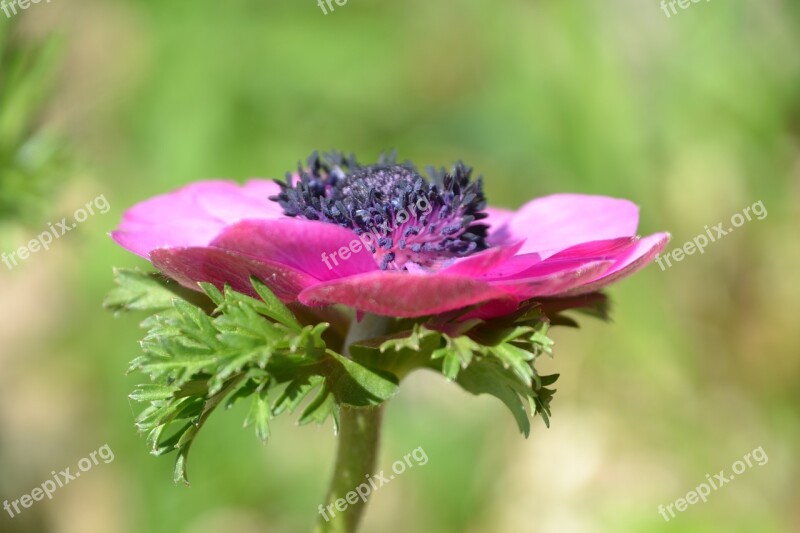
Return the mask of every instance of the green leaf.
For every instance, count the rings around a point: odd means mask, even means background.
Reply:
[[[222,292],[217,289],[213,284],[205,282],[201,282],[198,284],[204,292],[212,301],[215,305],[220,306],[224,304],[225,299]]]
[[[511,383],[514,379],[501,367],[493,360],[484,359],[475,362],[459,374],[458,383],[467,391],[475,395],[484,394],[492,395],[502,401],[509,409],[514,417],[521,432],[527,437],[530,432],[529,416],[517,391]]]
[[[423,327],[419,324],[414,324],[412,331],[401,332],[394,335],[380,344],[380,352],[394,351],[398,352],[402,350],[409,350],[416,351],[420,350],[425,338],[439,335],[438,332]]]
[[[241,399],[251,397],[253,401],[243,424],[254,427],[258,438],[265,442],[269,434],[270,419],[286,411],[293,412],[314,388],[319,392],[299,416],[299,423],[324,422],[329,416],[338,431],[339,404],[370,405],[384,401],[396,393],[398,379],[389,372],[368,367],[328,349],[323,336],[329,325],[322,323],[305,326],[259,281],[252,282],[262,299],[255,299],[227,288],[223,292],[208,284],[201,284],[210,305],[199,306],[165,289],[157,277],[140,273],[125,273],[118,277],[119,286],[110,300],[114,309],[136,309],[157,311],[141,323],[148,331],[141,343],[142,353],[130,365],[130,370],[146,373],[153,382],[136,387],[130,398],[149,404],[137,419],[137,426],[146,436],[149,450],[158,455],[177,450],[175,478],[185,482],[189,450],[204,423],[220,404],[228,406]],[[286,385],[271,408],[270,390]]]
[[[376,371],[368,368],[329,349],[328,354],[341,365],[341,370],[335,369],[330,373],[328,380],[333,392],[340,403],[358,406],[374,405],[384,402],[396,394],[399,384],[397,377],[387,372]]]
[[[189,482],[187,474],[187,465],[189,449],[188,447],[179,450],[174,467],[173,479],[176,484],[180,482],[188,486]]]
[[[244,423],[244,427],[254,426],[257,437],[265,444],[269,434],[269,423],[271,415],[267,393],[267,389],[265,388],[254,395],[250,410]]]
[[[461,369],[461,361],[457,353],[443,349],[442,348],[444,360],[442,364],[442,370],[444,375],[451,381],[455,381]],[[434,352],[434,358],[437,358],[437,354]]]
[[[163,400],[171,398],[180,389],[177,387],[155,384],[141,384],[128,397],[134,400],[142,402],[149,401]]]
[[[260,296],[265,305],[259,307],[261,313],[293,329],[298,330],[302,327],[293,314],[268,287],[267,285],[257,278],[252,277],[251,282],[258,295]]]
[[[323,384],[319,389],[317,394],[304,410],[301,415],[298,422],[301,426],[314,422],[321,424],[330,417],[333,424],[334,434],[338,434],[339,429],[340,411],[340,407],[336,402],[333,393]]]
[[[385,371],[400,379],[415,369],[427,367],[433,368],[437,366],[431,362],[433,352],[441,347],[442,335],[438,332],[417,326],[410,330],[404,330],[389,336],[363,341],[349,346],[349,353],[355,361],[367,367]]]
[[[158,274],[146,274],[138,270],[120,269],[115,269],[114,273],[117,287],[111,290],[103,302],[104,307],[116,312],[129,311],[160,311],[170,308],[176,295],[166,287],[167,282]]]
[[[506,368],[510,368],[518,378],[527,386],[531,386],[534,373],[533,367],[528,363],[535,358],[534,354],[513,345],[505,343],[506,344],[500,344],[490,349],[491,354],[497,358]]]
[[[523,306],[516,314],[487,321],[471,321],[468,325],[450,324],[437,317],[432,323],[437,329],[436,334],[439,344],[427,353],[445,377],[456,382],[466,390],[474,394],[489,394],[501,400],[511,411],[521,432],[527,436],[530,431],[529,414],[525,406],[529,404],[530,414],[540,414],[545,423],[549,425],[549,405],[554,391],[544,388],[553,382],[557,376],[540,377],[535,369],[535,362],[539,355],[552,353],[552,342],[547,336],[549,321],[535,303]],[[423,327],[413,330],[408,339],[392,340],[391,346],[403,346],[416,345],[415,339],[433,336]],[[424,343],[419,343],[421,351]]]
[[[453,337],[445,336],[446,345],[434,351],[431,358],[435,360],[443,357],[442,368],[442,372],[448,380],[453,381],[457,378],[459,371],[463,368],[467,368],[476,353],[484,353],[485,349],[467,336]]]
[[[345,356],[326,345],[328,322],[305,325],[259,280],[252,281],[260,300],[225,287],[222,291],[209,284],[200,284],[204,292],[184,296],[168,287],[157,276],[122,270],[117,277],[118,287],[107,300],[111,310],[135,309],[153,312],[141,325],[148,330],[141,344],[142,353],[130,364],[130,369],[149,375],[151,383],[138,386],[130,397],[147,404],[135,422],[153,455],[177,451],[174,479],[187,483],[187,465],[190,448],[207,420],[221,403],[228,407],[245,398],[252,400],[243,425],[253,426],[258,439],[267,441],[272,418],[304,408],[298,418],[300,424],[332,422],[337,432],[341,405],[368,406],[383,403],[396,395],[401,378],[417,368],[436,369],[469,392],[496,396],[510,409],[520,429],[527,436],[531,430],[528,409],[549,424],[550,404],[554,391],[547,388],[557,376],[539,376],[534,367],[539,355],[552,352],[552,342],[547,336],[548,320],[535,305],[527,306],[512,316],[488,321],[449,322],[444,314],[429,323],[424,319],[389,321],[391,334],[350,345]]]
[[[273,415],[277,416],[285,412],[292,413],[308,394],[325,379],[320,376],[306,376],[294,380],[289,383],[273,405],[272,410]]]
[[[313,422],[320,424],[324,422],[326,418],[330,415],[331,411],[334,407],[333,400],[333,394],[323,384],[318,390],[315,397],[303,411],[299,419],[299,424],[304,425]]]

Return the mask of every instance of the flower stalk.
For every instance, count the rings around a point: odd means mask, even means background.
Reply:
[[[384,403],[377,406],[361,407],[342,405],[340,411],[338,446],[334,471],[324,506],[320,510],[320,516],[317,529],[318,533],[355,533],[369,501],[367,496],[353,504],[346,501],[346,495],[363,483],[374,473],[379,453],[380,435]],[[360,321],[353,321],[345,342],[345,355],[349,355],[349,347],[356,342],[385,335],[391,323],[391,319],[368,314]],[[337,500],[341,500],[338,509],[336,505]]]
[[[339,440],[335,468],[324,507],[320,512],[317,531],[321,533],[352,533],[356,532],[369,500],[357,500],[355,504],[348,503],[345,496],[363,483],[374,473],[379,452],[380,434],[383,410],[383,405],[372,407],[341,407]],[[337,509],[337,500],[341,500]]]

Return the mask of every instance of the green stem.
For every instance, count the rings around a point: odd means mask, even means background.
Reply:
[[[358,407],[341,405],[338,444],[335,469],[326,500],[326,504],[319,510],[320,516],[316,532],[321,533],[355,533],[368,503],[368,494],[355,500],[356,488],[363,484],[371,489],[368,479],[375,471],[379,450],[380,432],[383,410],[383,405],[371,407]],[[360,323],[354,321],[347,336],[344,353],[349,356],[349,346],[358,341],[381,336],[385,334],[390,323],[389,319],[367,314]],[[347,493],[353,493],[347,501]],[[366,489],[362,488],[361,493],[366,493]]]

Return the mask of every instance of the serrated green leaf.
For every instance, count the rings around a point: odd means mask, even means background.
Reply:
[[[244,422],[244,427],[254,426],[256,435],[262,443],[266,443],[269,433],[269,422],[271,417],[271,413],[266,388],[254,395],[250,410]]]
[[[262,368],[266,365],[273,351],[268,347],[261,347],[253,350],[233,356],[219,366],[213,378],[210,382],[210,386],[209,393],[213,395],[219,391],[223,386],[225,381],[235,374],[240,372],[249,364],[254,364]]]
[[[532,386],[534,372],[529,362],[534,358],[534,354],[510,344],[500,344],[489,349],[490,353],[498,359],[506,368],[510,368],[519,379],[528,387]]]
[[[151,449],[151,454],[158,456],[175,451],[177,449],[179,441],[182,437],[194,424],[190,423],[185,423],[180,429],[176,431],[169,437],[163,440],[155,441],[157,445],[156,447]],[[159,431],[157,436],[160,437],[163,431]]]
[[[179,448],[184,448],[193,441],[196,436],[200,426],[196,424],[190,424],[186,426],[185,431],[180,435],[180,436],[175,446]]]
[[[212,301],[215,305],[219,306],[224,303],[224,297],[221,291],[214,286],[213,284],[205,282],[200,282],[199,285],[204,292]]]
[[[129,396],[131,399],[142,402],[169,399],[180,389],[178,387],[155,384],[140,384]]]
[[[129,311],[158,311],[170,308],[176,295],[165,287],[167,282],[158,274],[147,274],[138,270],[122,269],[115,269],[114,273],[117,286],[109,292],[103,303],[104,307],[116,312]]]
[[[299,416],[299,424],[331,420],[337,432],[341,405],[368,406],[383,403],[396,394],[400,379],[415,368],[435,368],[473,394],[493,394],[510,408],[522,432],[528,434],[531,426],[525,404],[549,422],[549,403],[553,391],[542,387],[553,382],[551,377],[540,379],[533,367],[536,357],[549,349],[551,343],[545,334],[547,323],[532,309],[514,316],[514,323],[471,321],[467,326],[440,320],[441,329],[431,330],[420,321],[398,320],[389,324],[402,332],[350,345],[346,357],[325,346],[327,322],[303,327],[291,311],[258,280],[252,280],[261,300],[225,288],[223,292],[208,284],[201,285],[214,309],[203,308],[180,297],[141,324],[149,330],[141,344],[143,353],[130,366],[149,375],[154,383],[138,388],[131,397],[150,403],[137,420],[137,426],[147,434],[148,446],[155,455],[177,450],[175,479],[186,482],[186,466],[190,446],[212,412],[223,402],[228,407],[241,398],[252,397],[252,403],[243,424],[254,427],[258,439],[267,440],[271,418],[295,410],[313,395]],[[271,408],[267,400],[280,386],[284,386]],[[488,338],[498,341],[487,345]]]
[[[432,354],[441,346],[442,334],[436,331],[427,330],[422,333],[418,328],[415,330],[407,330],[388,336],[368,340],[356,343],[349,347],[349,353],[353,360],[369,368],[381,369],[400,379],[413,370],[426,367],[433,368],[437,365],[431,363]],[[415,334],[414,331],[418,331],[416,340],[407,342],[403,339],[405,335]]]
[[[176,484],[180,482],[188,486],[189,482],[187,473],[188,447],[180,449],[176,458],[174,469],[173,479]]]
[[[272,409],[273,415],[277,416],[285,412],[292,413],[308,394],[316,387],[321,384],[325,379],[320,376],[311,376],[309,377],[304,377],[291,381],[286,387],[274,403]]]
[[[331,350],[326,352],[341,365],[341,371],[333,370],[328,377],[328,381],[332,390],[339,402],[357,406],[375,405],[391,398],[397,391],[399,383],[397,377],[386,372],[382,372],[370,369],[358,363]]]
[[[301,415],[298,422],[301,426],[313,422],[321,425],[331,413],[334,408],[334,395],[323,385],[318,391],[315,397],[304,410]]]
[[[540,379],[541,385],[546,387],[547,386],[551,385],[556,382],[560,375],[558,374],[551,374],[553,375],[541,376]]]
[[[515,419],[521,432],[527,437],[530,432],[530,423],[528,414],[518,393],[509,383],[513,378],[503,373],[503,369],[493,362],[488,360],[477,360],[466,369],[459,373],[458,382],[464,389],[476,395],[483,394],[489,394],[499,399],[508,407]]]
[[[446,351],[442,365],[442,373],[451,381],[455,381],[461,369],[461,361],[457,354],[450,351]]]
[[[294,315],[267,286],[267,285],[256,277],[251,277],[251,283],[265,305],[261,307],[261,313],[294,330],[300,330],[302,327]]]
[[[439,336],[438,332],[423,327],[418,324],[414,324],[413,329],[409,331],[397,333],[380,344],[380,352],[386,352],[392,350],[398,352],[405,349],[416,351],[420,350],[422,342],[426,337],[433,336]]]
[[[232,408],[238,401],[251,396],[257,391],[260,385],[257,380],[246,377],[245,376],[230,393],[225,402],[225,410]]]
[[[160,451],[159,443],[162,434],[167,425],[168,424],[163,424],[153,428],[148,434],[146,440],[148,447],[153,455],[159,455],[159,449]]]

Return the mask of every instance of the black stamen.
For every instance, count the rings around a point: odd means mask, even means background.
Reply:
[[[361,166],[352,154],[347,159],[340,151],[321,155],[315,151],[308,159],[306,170],[299,166],[298,176],[288,174],[285,182],[278,181],[282,192],[271,198],[282,206],[285,215],[336,224],[351,229],[363,239],[365,233],[370,232],[376,244],[367,246],[382,269],[403,269],[406,262],[414,262],[423,267],[434,268],[448,260],[486,249],[487,226],[476,222],[488,216],[482,211],[486,205],[481,179],[471,180],[472,169],[458,162],[451,172],[429,168],[430,182],[421,176],[411,162],[397,164],[395,152],[381,156],[375,165]],[[396,251],[405,249],[412,251],[399,256]]]

